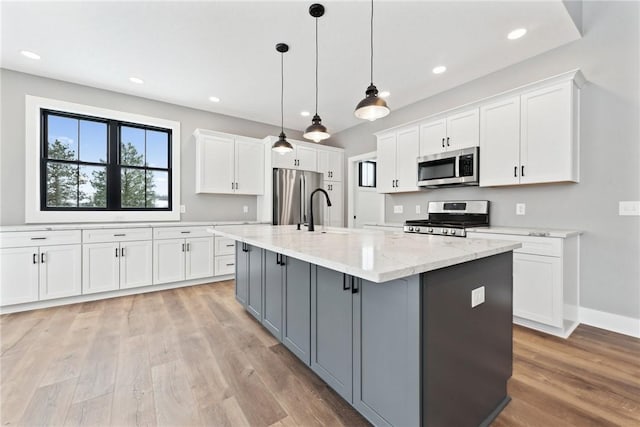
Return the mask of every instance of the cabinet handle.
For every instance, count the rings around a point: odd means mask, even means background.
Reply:
[[[516,166],[514,166],[514,177],[517,177],[517,173],[518,167]]]
[[[181,231],[181,234],[189,234],[192,232],[190,231]]]
[[[190,243],[187,243],[186,246],[186,251],[189,252],[190,250]]]
[[[350,285],[348,284],[347,275],[345,274],[343,274],[343,290],[350,290]]]
[[[524,170],[525,166],[523,164],[521,167],[521,176],[524,177],[525,175]]]
[[[236,245],[232,244],[228,244],[228,245],[225,246],[227,247],[233,247]]]
[[[239,187],[238,182],[236,182],[235,185],[235,186],[236,191]]]
[[[232,183],[232,191],[234,188],[234,184],[232,181],[231,185]]]
[[[115,257],[118,258],[118,248],[115,248]]]
[[[182,243],[181,250],[183,252],[185,252],[185,245],[186,244]]]
[[[357,285],[357,283],[354,277],[355,276],[351,276],[351,282],[352,294],[354,294],[358,293],[359,289]]]
[[[45,253],[43,253],[45,252],[41,253],[41,263],[45,263]]]
[[[120,251],[120,255],[121,257],[125,257],[125,248],[121,248]]]
[[[48,238],[44,237],[34,237],[30,238],[30,240],[45,240]]]
[[[37,264],[38,263],[37,259],[37,255],[35,252],[33,255],[32,261],[33,259],[33,264]]]
[[[277,265],[281,265],[280,256],[281,255],[276,253],[276,263]]]
[[[127,235],[124,233],[118,233],[120,234],[115,234],[112,236],[117,237],[123,237]]]
[[[442,148],[445,148],[445,139],[443,136],[442,141]]]
[[[446,139],[446,145],[449,146],[451,145],[449,143],[450,139],[448,136]]]
[[[226,266],[233,266],[236,264],[232,263],[227,263]]]

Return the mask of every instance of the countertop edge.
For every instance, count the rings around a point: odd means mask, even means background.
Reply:
[[[38,224],[8,225],[0,226],[0,233],[17,232],[61,231],[74,230],[131,228],[156,228],[179,227],[212,227],[224,225],[237,225],[264,224],[264,222],[256,221],[245,221],[239,220],[237,221],[206,221],[162,222],[148,222],[100,223],[94,223]]]
[[[584,234],[583,230],[572,230],[552,229],[528,227],[508,227],[506,226],[502,227],[498,226],[494,227],[490,227],[467,228],[466,232],[474,232],[484,234],[497,234],[512,235],[532,237],[542,237],[563,238],[567,238]]]

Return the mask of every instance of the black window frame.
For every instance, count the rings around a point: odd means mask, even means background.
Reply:
[[[377,162],[373,161],[367,161],[362,161],[358,163],[358,186],[362,188],[376,188],[377,184]],[[373,164],[373,185],[363,185],[363,164]]]
[[[173,169],[172,165],[173,143],[173,133],[172,129],[114,119],[67,112],[53,109],[47,109],[41,108],[40,113],[40,211],[88,211],[111,212],[115,211],[160,212],[169,212],[173,210],[172,199]],[[47,162],[64,163],[78,166],[91,166],[106,167],[106,207],[81,207],[77,199],[78,206],[72,207],[63,207],[47,206]],[[78,156],[77,160],[48,159],[48,119],[50,115],[107,124],[107,158],[105,163],[80,161],[80,142],[78,140]],[[129,169],[163,172],[168,174],[168,184],[167,207],[160,208],[154,207],[121,207],[121,172],[123,167]],[[121,127],[127,127],[166,133],[168,142],[167,153],[167,168],[150,167],[146,165],[146,137],[145,141],[145,166],[124,165],[120,163]]]

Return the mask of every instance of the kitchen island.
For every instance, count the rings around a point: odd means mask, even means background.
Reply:
[[[387,426],[464,426],[487,425],[509,401],[506,389],[512,366],[512,250],[521,247],[519,243],[348,229],[324,228],[311,232],[291,226],[244,225],[215,227],[213,233],[236,240],[236,298],[258,321],[374,425]]]

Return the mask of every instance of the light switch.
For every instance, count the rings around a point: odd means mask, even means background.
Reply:
[[[184,205],[180,205],[180,213],[185,213],[186,211],[186,206]]]
[[[640,216],[640,201],[619,201],[619,216]]]
[[[249,210],[248,206],[244,205],[246,206],[243,206],[243,213],[248,213],[249,211]]]
[[[403,205],[394,205],[394,213],[398,214],[402,214],[403,212]]]
[[[479,305],[485,302],[485,288],[486,287],[482,286],[473,290],[472,289],[471,298],[471,307],[474,308]]]
[[[516,215],[525,215],[526,209],[526,204],[524,203],[517,203],[516,206]]]
[[[420,205],[416,205],[415,209],[415,213],[418,214],[422,213],[421,212],[421,207]]]

